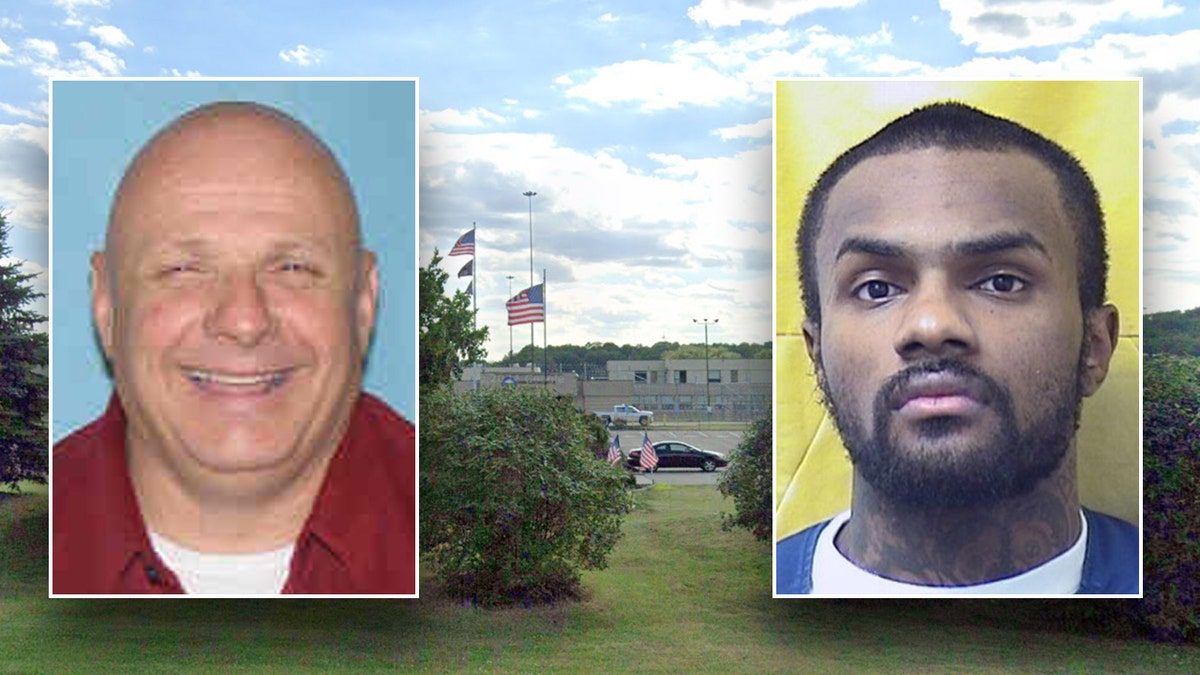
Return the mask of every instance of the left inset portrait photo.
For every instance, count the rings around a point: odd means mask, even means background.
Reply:
[[[411,79],[199,79],[53,80],[50,86],[51,372],[51,595],[352,596],[418,596],[416,241],[417,203],[417,80]]]

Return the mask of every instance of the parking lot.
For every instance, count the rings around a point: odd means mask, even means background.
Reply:
[[[744,432],[731,430],[714,431],[674,429],[658,429],[650,428],[648,431],[650,442],[676,440],[688,443],[698,448],[722,453],[728,458],[741,440]],[[676,485],[714,485],[726,469],[722,468],[710,473],[694,469],[663,469],[653,474],[653,480],[657,483]],[[631,450],[640,448],[643,439],[642,430],[634,428],[609,430],[609,443],[613,436],[620,436],[621,451],[627,456]]]

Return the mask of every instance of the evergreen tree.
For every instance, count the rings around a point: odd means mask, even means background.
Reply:
[[[0,483],[15,487],[19,480],[45,481],[47,469],[48,359],[47,333],[35,331],[35,327],[47,319],[28,308],[29,302],[45,296],[32,288],[31,281],[38,275],[20,272],[21,262],[10,258],[11,248],[8,242],[9,226],[4,213],[0,212]]]

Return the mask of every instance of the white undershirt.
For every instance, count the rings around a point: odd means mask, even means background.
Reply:
[[[230,595],[257,595],[280,594],[286,581],[295,544],[267,552],[244,554],[208,554],[185,548],[156,533],[150,532],[149,537],[154,550],[177,576],[184,590],[189,594]]]
[[[1079,537],[1073,545],[1061,554],[1044,563],[1025,572],[995,581],[967,586],[931,586],[907,583],[881,577],[854,564],[837,549],[834,543],[836,535],[851,515],[848,509],[834,517],[819,535],[814,556],[812,574],[812,593],[841,596],[903,596],[1033,594],[1044,595],[1076,593],[1081,581],[1088,532],[1086,519],[1080,511],[1082,525]]]

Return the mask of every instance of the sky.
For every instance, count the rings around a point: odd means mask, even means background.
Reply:
[[[532,211],[535,281],[546,278],[550,344],[701,342],[706,318],[711,342],[764,342],[772,339],[771,123],[775,77],[1143,77],[1144,309],[1152,312],[1200,306],[1200,11],[1185,0],[690,0],[657,3],[578,1],[405,3],[344,1],[162,3],[130,0],[7,1],[0,9],[0,204],[14,228],[9,243],[43,290],[48,287],[47,78],[76,76],[333,77],[420,77],[420,265],[428,264],[435,248],[444,256],[460,235],[477,225],[475,277],[457,278],[466,256],[446,259],[450,292],[477,284],[478,323],[490,327],[489,358],[501,358],[509,349],[504,300],[530,284],[529,220]],[[514,330],[515,349],[529,342],[528,328]]]

